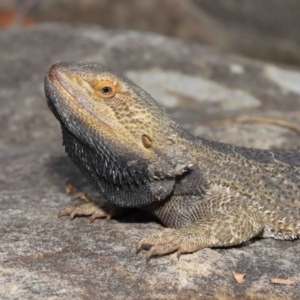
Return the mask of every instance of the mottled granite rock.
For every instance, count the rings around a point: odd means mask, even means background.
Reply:
[[[173,118],[190,130],[205,137],[235,144],[265,148],[300,148],[300,137],[290,129],[273,125],[238,124],[227,126],[207,127],[200,124],[206,121],[239,116],[261,116],[281,119],[300,125],[300,73],[269,65],[160,36],[135,32],[109,31],[97,27],[47,24],[29,29],[15,29],[0,32],[0,199],[0,236],[0,299],[71,299],[138,299],[188,299],[297,299],[300,293],[299,254],[300,241],[253,240],[241,246],[228,249],[206,249],[190,255],[183,255],[178,262],[174,255],[153,259],[146,265],[144,252],[135,255],[135,242],[163,227],[150,217],[136,212],[116,220],[98,220],[91,224],[87,218],[77,218],[71,221],[67,218],[56,219],[58,211],[74,202],[65,192],[66,184],[70,182],[81,190],[94,194],[93,190],[65,155],[61,140],[59,124],[47,108],[43,90],[43,77],[52,63],[63,61],[93,61],[101,63],[119,74],[127,76],[143,87],[168,109]],[[294,280],[295,284],[291,286],[274,285],[269,281],[274,277]],[[244,284],[236,284],[231,272],[247,273]]]

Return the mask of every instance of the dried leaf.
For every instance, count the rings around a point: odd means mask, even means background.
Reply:
[[[286,279],[274,278],[273,279],[272,277],[271,282],[277,284],[290,285],[294,284],[294,281]]]
[[[68,184],[66,187],[65,191],[67,194],[71,194],[75,192],[77,190],[76,187],[71,184]]]
[[[246,274],[243,274],[237,273],[234,271],[232,271],[234,277],[237,282],[237,283],[242,284],[244,282],[244,278]]]

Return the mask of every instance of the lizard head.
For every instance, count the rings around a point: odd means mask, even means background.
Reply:
[[[102,157],[101,162],[110,169],[106,177],[119,177],[119,181],[126,181],[129,174],[136,173],[133,177],[149,180],[158,180],[166,178],[173,178],[177,175],[181,175],[191,167],[191,163],[187,158],[187,153],[180,148],[178,142],[182,135],[187,134],[172,121],[162,107],[148,94],[129,80],[109,72],[98,64],[84,63],[59,63],[52,66],[45,78],[45,92],[48,100],[48,104],[65,129],[73,136],[97,155]],[[117,172],[121,175],[116,176]]]

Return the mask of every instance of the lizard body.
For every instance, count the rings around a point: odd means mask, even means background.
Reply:
[[[245,148],[211,141],[194,136],[172,121],[162,107],[158,105],[152,97],[129,80],[109,72],[98,64],[84,63],[60,63],[52,66],[45,78],[45,91],[49,106],[61,125],[64,145],[69,156],[105,199],[117,207],[136,207],[149,210],[168,228],[143,240],[137,245],[137,249],[144,247],[150,248],[147,254],[147,258],[176,251],[178,254],[196,251],[203,248],[236,245],[244,242],[255,236],[272,237],[280,239],[297,239],[300,235],[300,151],[273,151]],[[64,211],[63,214],[94,214],[94,218],[106,216],[106,212],[92,203],[87,210],[83,207]]]

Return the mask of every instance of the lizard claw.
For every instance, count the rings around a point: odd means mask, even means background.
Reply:
[[[154,234],[140,241],[136,246],[137,252],[144,248],[150,248],[146,255],[146,260],[147,262],[154,256],[164,255],[172,253],[176,251],[176,254],[178,261],[183,253],[191,253],[201,249],[205,248],[205,237],[200,230],[199,232],[192,227],[185,227],[187,228],[175,229],[171,229],[169,228],[162,231]]]
[[[108,212],[107,212],[103,210],[98,208],[92,215],[90,221],[90,223],[95,222],[93,221],[99,218],[103,218],[107,217],[105,218],[109,220],[110,218],[111,220],[111,217]]]
[[[107,210],[107,211],[103,209],[98,207],[98,209],[92,214],[91,221],[92,223],[95,219],[100,218],[105,218],[105,216],[107,220],[111,220],[111,218],[116,217],[117,217],[123,214],[124,210],[120,209],[111,209]]]
[[[142,240],[136,244],[136,253],[138,253],[143,249],[149,249],[153,246],[152,245],[146,242],[145,243],[146,239],[144,239]]]
[[[153,248],[151,248],[146,254],[146,263],[148,263],[151,257],[154,256],[155,256],[155,254],[153,250]]]
[[[77,207],[68,207],[64,209],[59,212],[58,217],[59,218],[66,215],[70,215],[70,218],[73,219],[74,217],[74,216],[72,217],[72,214],[76,208]]]
[[[104,213],[101,215],[99,215],[99,217],[103,217],[107,215],[107,212],[105,215],[105,211],[100,208],[99,207],[99,206],[92,202],[90,202],[80,205],[81,206],[68,207],[59,212],[58,217],[61,217],[65,215],[70,215],[70,218],[73,219],[74,217],[79,215],[84,216],[88,216],[93,215],[100,210]]]
[[[180,244],[176,238],[176,234],[177,230],[168,228],[160,232],[154,234],[140,241],[136,246],[136,251],[138,252],[142,249],[149,249],[146,255],[146,260],[147,262],[154,256],[162,255],[174,252],[180,248]]]
[[[179,260],[182,253],[182,249],[180,248],[177,250],[177,254],[176,255],[178,260]]]
[[[136,253],[139,253],[141,250],[143,246],[143,240],[142,240],[136,244]]]

